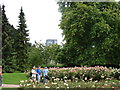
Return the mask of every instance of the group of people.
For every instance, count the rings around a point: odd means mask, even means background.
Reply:
[[[35,65],[31,71],[33,81],[41,82],[40,81],[42,76],[42,74],[44,78],[43,83],[46,83],[47,78],[45,77],[48,77],[48,69],[49,68],[45,67],[42,72],[41,67],[35,67]]]

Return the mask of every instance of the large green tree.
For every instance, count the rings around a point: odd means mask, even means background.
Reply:
[[[63,31],[64,40],[66,41],[66,42],[62,51],[60,55],[61,57],[62,62],[66,64],[67,65],[79,65],[84,64],[82,65],[91,64],[102,64],[100,65],[107,64],[114,64],[118,65],[120,62],[120,58],[119,54],[120,50],[120,14],[119,3],[113,2],[93,2],[95,3],[87,2],[71,2],[73,3],[68,3],[67,6],[66,6],[62,4],[62,8],[60,7],[62,13],[62,17],[60,25],[60,27]]]
[[[15,67],[14,66],[15,63],[13,59],[14,55],[13,52],[14,54],[14,47],[13,49],[14,41],[14,40],[12,32],[16,31],[15,30],[15,28],[11,25],[10,25],[6,15],[5,12],[5,7],[3,4],[2,9],[2,57],[3,61],[2,59],[3,63],[2,64],[3,68],[3,72],[14,72]]]
[[[28,37],[29,35],[27,28],[25,17],[25,15],[21,6],[19,17],[19,23],[17,32],[18,32],[16,41],[17,43],[15,47],[17,52],[17,56],[16,59],[17,57],[17,62],[16,62],[18,66],[17,70],[18,69],[20,71],[24,71],[28,68],[26,68],[27,62],[27,57],[28,59],[27,55],[27,51],[29,46],[29,41],[28,43],[29,39]]]

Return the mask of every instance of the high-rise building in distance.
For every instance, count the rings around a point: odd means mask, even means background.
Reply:
[[[51,44],[57,44],[57,39],[47,39],[46,42],[46,46],[49,46]]]

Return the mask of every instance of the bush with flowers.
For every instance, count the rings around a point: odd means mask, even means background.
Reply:
[[[52,79],[55,81],[46,81],[48,82],[44,84],[42,83],[33,82],[32,80],[27,81],[25,80],[26,81],[21,81],[20,86],[22,87],[20,88],[24,88],[22,90],[24,90],[25,87],[26,88],[30,88],[28,89],[32,88],[30,89],[35,88],[57,88],[55,89],[64,88],[69,88],[67,89],[72,88],[120,88],[120,81],[116,80],[108,80],[100,81],[100,82],[96,80],[97,81],[91,82],[93,81],[87,82],[84,81],[84,80],[80,82],[79,83],[77,79],[73,82],[70,80],[65,80],[63,81],[58,78],[54,79],[56,78]]]
[[[98,80],[98,81],[108,78],[115,78],[116,74],[118,71],[118,69],[114,68],[110,68],[104,67],[100,66],[102,67],[97,66],[95,67],[76,67],[72,68],[74,67],[62,68],[50,68],[49,71],[49,76],[52,77],[59,78],[64,80],[64,76],[66,76],[69,80],[70,78],[72,82],[74,79],[75,78],[79,78],[77,79],[81,81],[83,80],[88,81],[92,80],[93,81]]]
[[[115,79],[116,74],[118,71],[118,69],[114,68],[109,68],[100,66],[92,67],[87,67],[83,66],[85,67],[76,67],[60,68],[49,68],[49,73],[50,79],[46,84],[36,82],[33,82],[31,79],[27,81],[21,81],[20,85],[21,87],[36,88],[119,88],[120,83],[119,80],[118,81],[116,77]],[[41,82],[43,79],[42,77],[42,79]]]

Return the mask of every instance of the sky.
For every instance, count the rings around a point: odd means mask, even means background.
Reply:
[[[58,7],[56,0],[0,0],[0,4],[4,4],[6,6],[5,8],[7,17],[8,17],[9,22],[13,25],[14,25],[15,28],[17,28],[18,22],[18,18],[20,11],[21,5],[23,8],[23,10],[25,14],[26,22],[28,28],[27,29],[29,30],[29,34],[30,42],[32,43],[36,42],[34,41],[40,42],[44,44],[45,43],[47,39],[56,39],[58,40],[58,44],[62,44],[61,43],[63,39],[62,35],[62,31],[58,25],[59,25],[61,17],[61,13],[57,11],[59,10],[58,9],[59,5]],[[115,0],[118,1],[120,0]]]
[[[38,42],[45,43],[47,39],[56,39],[58,40],[58,44],[62,44],[61,43],[63,39],[62,35],[62,31],[59,27],[58,25],[59,25],[61,17],[61,13],[59,12],[58,11],[58,7],[60,6],[58,6],[56,1],[54,0],[0,0],[0,4],[4,4],[5,6],[6,14],[9,21],[15,28],[17,28],[18,22],[19,21],[18,18],[20,11],[21,5],[23,9],[23,12],[24,10],[26,21],[28,31],[29,29],[29,34],[30,42],[33,43],[36,41]]]

